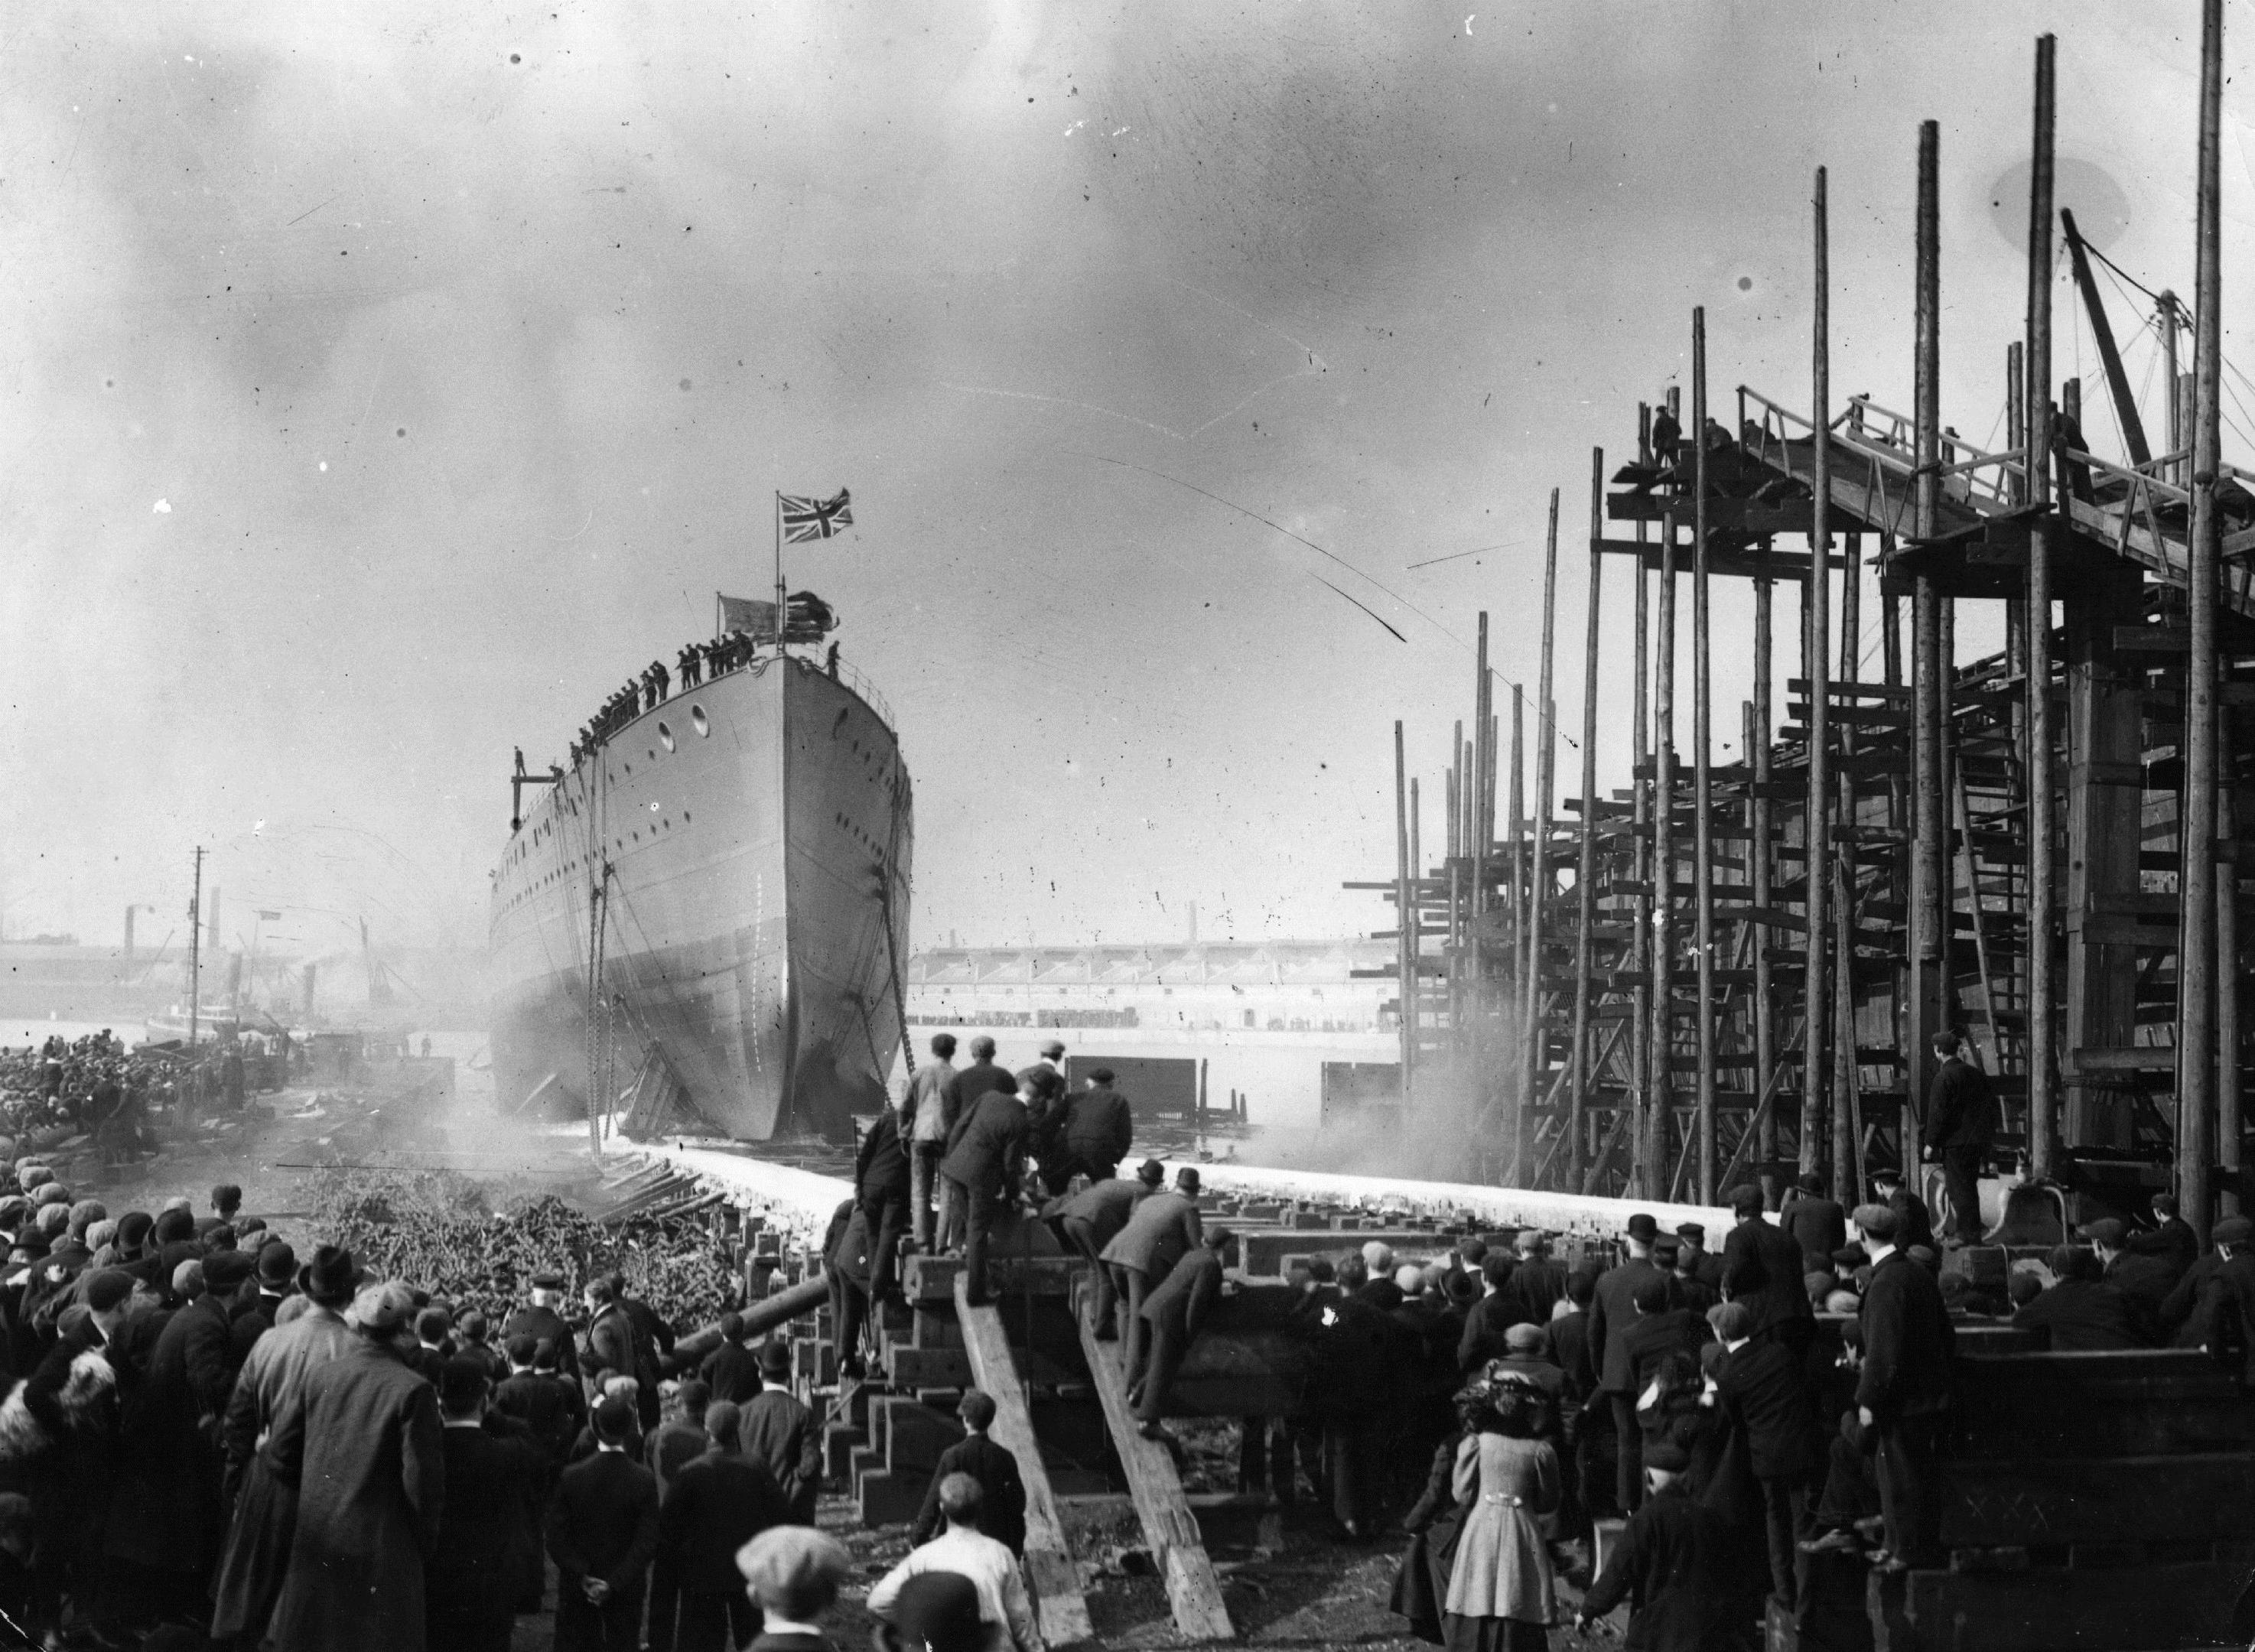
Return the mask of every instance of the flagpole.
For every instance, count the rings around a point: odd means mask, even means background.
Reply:
[[[774,525],[775,538],[775,578],[776,640],[779,657],[787,653],[785,640],[786,617],[786,597],[780,556],[781,526],[780,490],[775,494]]]

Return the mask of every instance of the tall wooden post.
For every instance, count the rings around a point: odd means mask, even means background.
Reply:
[[[1402,721],[1394,723],[1394,752],[1396,763],[1397,867],[1396,891],[1398,953],[1401,1096],[1405,1108],[1412,1105],[1416,1047],[1416,934],[1417,914],[1412,893],[1413,866],[1409,841],[1408,788]]]
[[[1493,824],[1480,819],[1494,790],[1485,733],[1489,708],[1488,615],[1484,609],[1479,615],[1474,710],[1476,749],[1473,758],[1468,846],[1465,851],[1472,860],[1472,910],[1475,917],[1486,911],[1488,903],[1488,861]],[[1481,946],[1476,929],[1475,949]],[[1475,975],[1485,974],[1476,966]]]
[[[1746,741],[1751,778],[1749,870],[1753,905],[1766,909],[1772,905],[1774,864],[1774,808],[1767,790],[1772,776],[1774,581],[1765,577],[1753,580],[1754,615],[1753,698]],[[1753,947],[1755,1063],[1754,1086],[1760,1121],[1757,1148],[1765,1166],[1777,1158],[1777,1124],[1774,1085],[1778,1059],[1773,967],[1766,938],[1759,936]],[[1773,1098],[1767,1109],[1760,1104],[1764,1094]]]
[[[1675,771],[1675,723],[1677,508],[1663,513],[1661,557],[1656,622],[1654,779],[1652,813],[1653,849],[1651,879],[1654,903],[1651,920],[1652,1034],[1649,1054],[1650,1101],[1642,1144],[1641,1175],[1633,1196],[1647,1198],[1664,1196],[1668,1185],[1668,1156],[1673,1128],[1673,1058],[1675,939],[1674,882],[1675,861],[1674,826]],[[1682,476],[1681,451],[1659,456]],[[1671,416],[1678,407],[1678,391],[1670,386],[1668,402]],[[1671,507],[1680,496],[1680,481],[1671,485]]]
[[[1648,770],[1654,747],[1650,734],[1648,580],[1642,555],[1647,524],[1640,516],[1634,524],[1638,552],[1634,559],[1633,768],[1632,784],[1633,876],[1639,891],[1633,898],[1630,967],[1635,984],[1632,990],[1631,1085],[1626,1104],[1630,1110],[1630,1187],[1640,1187],[1652,1087],[1651,980],[1653,902],[1650,895],[1653,860],[1651,835],[1653,778]],[[1650,442],[1651,411],[1648,404],[1639,404],[1639,464],[1648,467],[1654,462]]]
[[[1698,1009],[1694,1017],[1697,1058],[1696,1185],[1700,1203],[1714,1204],[1717,1152],[1712,852],[1711,843],[1710,589],[1708,565],[1706,397],[1704,306],[1693,312],[1691,435],[1694,442],[1694,918]]]
[[[2222,524],[2216,496],[2220,475],[2220,109],[2222,79],[2223,0],[2204,0],[2202,13],[2194,356],[2195,401],[2192,440],[2192,516],[2188,571],[2188,614],[2191,633],[2186,695],[2186,761],[2182,806],[2181,892],[2183,943],[2179,964],[2177,1172],[2181,1213],[2205,1241],[2211,1218],[2210,1173],[2216,1135],[2216,839],[2217,619]]]
[[[1931,576],[1921,573],[1914,580],[1913,622],[1914,740],[1911,988],[1904,1050],[1907,1089],[1901,1112],[1900,1156],[1906,1177],[1915,1181],[1919,1126],[1931,1060],[1928,1041],[1939,1026],[1948,978],[1949,936],[1945,855],[1946,827],[1940,774],[1941,718],[1940,595]],[[1913,495],[1913,538],[1924,542],[1936,532],[1940,492],[1938,123],[1928,120],[1920,128],[1916,231],[1916,290],[1914,412],[1916,475]]]
[[[1804,910],[1806,920],[1802,1158],[1805,1170],[1816,1168],[1812,1148],[1830,1114],[1829,1044],[1832,949],[1828,896],[1832,877],[1830,861],[1830,492],[1829,341],[1829,234],[1826,169],[1816,168],[1813,192],[1812,475],[1811,564],[1809,586],[1809,688],[1808,787],[1804,830]]]
[[[1547,920],[1554,889],[1550,850],[1555,801],[1555,611],[1559,490],[1553,489],[1549,498],[1546,544],[1537,706],[1536,793],[1528,899],[1527,1014],[1521,1097],[1514,1129],[1514,1185],[1525,1185],[1530,1170],[1538,1085],[1547,1065],[1548,1030],[1542,1008]]]
[[[1596,760],[1600,646],[1600,602],[1602,591],[1604,452],[1599,446],[1592,449],[1581,751],[1581,833],[1577,869],[1577,922],[1575,953],[1576,975],[1571,1080],[1563,1187],[1578,1192],[1584,1153],[1584,1120],[1590,1071],[1591,975],[1593,967],[1592,933],[1596,922],[1596,883],[1598,803]]]
[[[1832,1085],[1830,1102],[1835,1113],[1852,1121],[1847,1137],[1852,1149],[1857,1135],[1853,1121],[1860,1118],[1856,1007],[1854,882],[1855,841],[1852,832],[1858,822],[1853,759],[1859,745],[1852,721],[1841,729],[1837,741],[1844,759],[1837,780],[1838,818],[1851,836],[1835,850],[1830,909],[1834,937]],[[1846,535],[1842,567],[1839,680],[1851,688],[1860,678],[1861,536],[1852,531]],[[1851,694],[1849,703],[1860,704]]]
[[[2041,1181],[2055,1176],[2058,1096],[2053,1034],[2056,987],[2052,943],[2055,909],[2052,613],[2051,525],[2048,515],[2038,514],[2031,522],[2026,619],[2027,958],[2027,1129],[2031,1175]],[[2051,292],[2054,156],[2054,37],[2047,33],[2036,42],[2027,270],[2026,381],[2023,405],[2027,429],[2025,485],[2030,506],[2046,507],[2053,497],[2050,453],[2053,439]]]
[[[2241,1023],[2237,916],[2237,875],[2236,859],[2237,812],[2232,777],[2232,713],[2220,700],[2216,709],[2217,756],[2221,768],[2216,784],[2216,1162],[2223,1172],[2217,1192],[2220,1215],[2241,1215],[2237,1174],[2241,1163],[2242,1078],[2240,1030]]]
[[[1509,847],[1507,872],[1511,881],[1507,908],[1513,915],[1512,938],[1514,960],[1514,993],[1523,993],[1528,973],[1525,951],[1526,933],[1524,898],[1525,877],[1524,782],[1525,697],[1521,685],[1514,682],[1510,686],[1512,701],[1510,770],[1507,785]],[[1523,1037],[1523,1024],[1516,1030]]]

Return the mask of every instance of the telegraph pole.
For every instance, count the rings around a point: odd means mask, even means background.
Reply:
[[[189,919],[191,946],[190,974],[190,1008],[187,1035],[187,1048],[192,1060],[197,1038],[200,1011],[200,871],[206,851],[200,844],[193,848],[193,879]]]

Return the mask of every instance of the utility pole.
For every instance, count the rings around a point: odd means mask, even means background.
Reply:
[[[190,1006],[187,1037],[187,1049],[192,1060],[197,1037],[200,1012],[200,874],[206,851],[200,844],[193,848],[193,880],[189,915],[190,945]]]
[[[2205,1244],[2211,1219],[2210,1190],[2216,1121],[2216,857],[2218,594],[2222,524],[2216,496],[2220,479],[2220,121],[2223,0],[2204,0],[2202,26],[2198,161],[2192,453],[2192,503],[2188,582],[2190,643],[2186,692],[2186,756],[2181,818],[2182,940],[2179,975],[2176,1157],[2181,1212]]]
[[[2024,466],[2026,501],[2032,508],[2026,609],[2026,717],[2027,898],[2027,1134],[2030,1175],[2039,1181],[2053,1177],[2056,1146],[2056,1070],[2052,1043],[2055,984],[2051,946],[2055,910],[2053,755],[2051,526],[2047,510],[2052,497],[2051,447],[2054,431],[2051,279],[2055,104],[2055,37],[2046,34],[2037,39],[2027,271],[2026,390],[2022,407],[2027,432]]]
[[[1804,828],[1804,910],[1807,926],[1803,984],[1804,1037],[1800,1165],[1805,1172],[1818,1168],[1821,1134],[1830,1121],[1834,1143],[1833,1187],[1855,1186],[1860,1144],[1847,1132],[1845,1155],[1838,1151],[1843,1134],[1829,1104],[1830,1071],[1825,1038],[1830,1016],[1829,969],[1832,958],[1827,896],[1831,877],[1830,739],[1830,535],[1829,320],[1829,237],[1827,171],[1820,165],[1815,172],[1813,196],[1812,471],[1814,500],[1809,537],[1811,561],[1809,588],[1808,782]],[[1766,857],[1770,850],[1765,841],[1754,852]]]

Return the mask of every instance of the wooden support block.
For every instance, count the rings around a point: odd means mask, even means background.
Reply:
[[[967,1354],[962,1349],[924,1349],[896,1343],[887,1350],[886,1367],[889,1381],[899,1388],[965,1388],[973,1381]]]
[[[990,1285],[996,1294],[1066,1295],[1072,1261],[1058,1253],[1054,1237],[1043,1224],[1035,1223],[1046,1241],[1049,1254],[1024,1256],[1011,1254],[1015,1245],[1006,1246],[999,1236],[990,1244],[987,1265]],[[959,1257],[915,1255],[907,1259],[903,1269],[903,1290],[910,1304],[945,1312],[953,1298],[954,1281],[964,1267]]]
[[[991,1431],[994,1440],[1015,1456],[1025,1490],[1025,1537],[1022,1564],[1044,1641],[1054,1648],[1092,1640],[1093,1631],[1074,1563],[1061,1525],[1026,1400],[999,1311],[991,1305],[974,1307],[967,1303],[965,1280],[958,1277],[955,1307],[976,1385],[994,1400],[997,1410]]]
[[[1875,1572],[1870,1578],[1867,1608],[1879,1652],[1952,1652],[1977,1643],[1984,1652],[2119,1652],[2123,1648],[2237,1645],[2231,1619],[2248,1571],[2237,1545],[2222,1545],[2216,1561],[2092,1570],[2039,1567],[2022,1571],[1913,1571],[1893,1578]]]
[[[1081,1342],[1148,1544],[1164,1582],[1177,1628],[1192,1641],[1228,1641],[1235,1634],[1222,1597],[1220,1585],[1183,1490],[1172,1456],[1162,1444],[1143,1438],[1128,1404],[1118,1345],[1097,1341],[1088,1320],[1080,1320]]]
[[[2255,1541],[2255,1456],[2233,1452],[2137,1458],[2038,1459],[2008,1461],[1942,1461],[1939,1504],[1942,1543],[1951,1549],[2072,1544],[2089,1550],[2077,1563],[2096,1558],[2095,1550],[2106,1545],[2189,1541]]]

